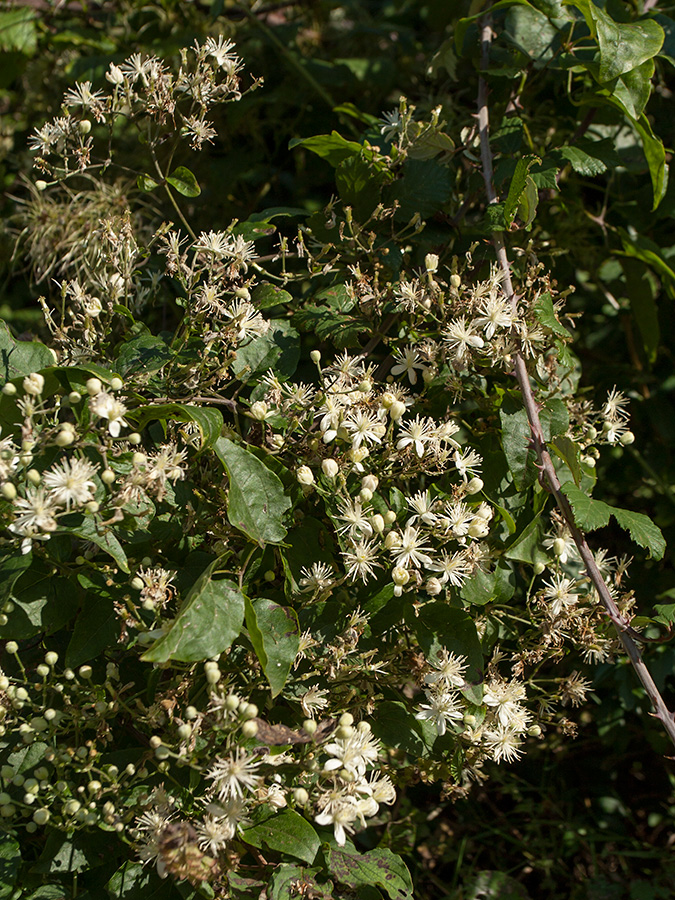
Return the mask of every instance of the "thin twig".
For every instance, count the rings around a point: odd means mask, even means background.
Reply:
[[[589,577],[652,704],[655,716],[661,720],[670,739],[675,746],[675,717],[668,708],[642,658],[642,654],[636,642],[640,638],[620,612],[600,572],[584,535],[576,525],[570,504],[563,491],[546,444],[538,410],[524,359],[518,352],[514,357],[514,370],[532,433],[532,442],[541,471],[561,513],[566,521]],[[489,204],[497,203],[497,198],[493,182],[493,166],[489,138],[488,87],[482,74],[479,79],[478,100],[478,116],[483,174]],[[511,271],[502,232],[496,231],[492,233],[492,241],[503,276],[503,289],[513,308],[517,310],[517,300],[511,278]],[[481,71],[488,69],[490,45],[492,38],[491,16],[486,16],[481,23]]]

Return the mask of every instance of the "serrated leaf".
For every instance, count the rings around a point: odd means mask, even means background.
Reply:
[[[37,50],[37,36],[36,21],[37,15],[34,9],[26,8],[8,9],[0,12],[0,48],[4,51],[22,53],[31,57]]]
[[[165,634],[157,640],[141,659],[147,662],[165,663],[171,659],[186,662],[201,661],[220,654],[230,647],[241,631],[244,619],[244,598],[234,582],[224,579],[216,579],[214,574],[219,562],[215,559],[197,580],[186,596],[176,617]]]
[[[561,489],[569,501],[573,511],[576,524],[581,530],[590,531],[607,526],[613,511],[611,507],[602,501],[594,500],[578,488],[571,482],[567,482],[561,485]]]
[[[320,884],[316,881],[317,869],[307,869],[303,867],[282,864],[275,871],[269,883],[267,894],[269,900],[295,900],[299,897],[305,896],[310,897],[314,900],[333,900],[333,885],[330,881],[325,884]]]
[[[551,441],[550,446],[551,450],[566,464],[570,471],[576,485],[580,485],[581,476],[580,455],[578,446],[573,440],[566,436],[562,435],[558,435]]]
[[[528,181],[530,168],[536,164],[541,164],[541,159],[533,155],[529,155],[518,160],[510,185],[504,208],[504,216],[507,228],[511,225],[517,212],[520,214],[519,208],[524,204],[520,218],[527,224],[534,218],[538,196],[534,182]],[[533,198],[533,192],[537,196]],[[527,220],[531,213],[531,219]]]
[[[539,548],[541,543],[542,527],[540,517],[537,517],[528,523],[523,530],[504,550],[504,557],[511,560],[533,564],[537,562],[540,555]]]
[[[385,204],[392,205],[395,201],[399,205],[394,217],[398,220],[408,222],[416,213],[423,219],[428,219],[440,210],[451,197],[453,188],[453,179],[449,168],[433,160],[424,160],[408,159],[402,167],[402,177],[384,190],[383,195]]]
[[[500,417],[502,428],[502,445],[515,485],[521,491],[536,481],[537,474],[534,466],[535,454],[531,444],[532,434],[526,410],[507,394],[500,409]]]
[[[558,321],[552,301],[551,294],[547,291],[541,295],[535,304],[533,309],[537,320],[543,325],[548,328],[555,334],[563,338],[570,338],[570,332]]]
[[[666,542],[660,529],[652,521],[649,517],[643,514],[627,510],[613,508],[612,512],[618,524],[623,528],[628,530],[633,541],[642,547],[648,549],[650,555],[657,560],[663,558],[666,547]]]
[[[19,640],[39,634],[43,636],[53,633],[68,623],[74,616],[78,608],[79,592],[66,578],[55,576],[51,567],[38,559],[33,564],[16,582],[12,597],[15,607],[6,625],[0,627],[0,638]]]
[[[606,164],[600,159],[594,157],[577,146],[565,146],[558,149],[558,152],[561,157],[571,164],[574,171],[584,176],[592,177],[601,174],[607,170]]]
[[[485,11],[481,11],[473,15],[466,17],[460,18],[456,25],[454,30],[456,47],[458,53],[462,56],[465,36],[469,27],[480,19],[485,16]],[[499,0],[491,6],[490,13],[493,14],[502,9],[507,9],[519,5],[530,7],[529,0]]]
[[[266,333],[257,337],[245,346],[238,348],[231,368],[234,375],[242,381],[247,382],[255,375],[273,369],[278,376],[291,377],[295,371],[300,357],[300,345],[299,334],[286,319],[270,320],[270,327]]]
[[[9,834],[0,832],[0,900],[4,900],[12,896],[22,861],[20,846],[13,836]]]
[[[188,197],[195,197],[200,195],[201,189],[193,173],[187,168],[183,166],[178,166],[165,180],[181,194]]]
[[[229,480],[228,519],[232,525],[263,546],[267,543],[280,543],[286,535],[286,529],[282,523],[282,517],[291,505],[290,499],[285,495],[283,485],[278,477],[249,451],[225,438],[219,438],[214,445],[215,452],[227,471]]]
[[[244,842],[252,846],[259,848],[266,846],[275,851],[283,853],[311,864],[315,858],[321,842],[312,825],[305,819],[293,810],[286,809],[280,812],[275,812],[253,825],[241,830],[241,837]]]
[[[249,636],[271,689],[273,698],[280,693],[285,684],[299,649],[300,630],[296,613],[293,609],[278,605],[267,599],[250,600],[246,598],[245,612],[246,624]]]
[[[383,890],[391,900],[413,900],[413,888],[411,876],[404,862],[398,855],[387,849],[376,849],[362,854],[346,848],[332,847],[326,844],[322,846],[329,873],[340,883],[352,888],[371,886]]]

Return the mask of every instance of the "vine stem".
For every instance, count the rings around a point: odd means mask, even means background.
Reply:
[[[514,355],[514,372],[521,394],[532,434],[532,442],[541,472],[570,531],[588,575],[636,673],[651,702],[655,715],[662,723],[671,741],[675,746],[675,716],[668,708],[644,661],[638,644],[639,634],[632,629],[617,607],[600,572],[584,535],[575,522],[572,509],[564,493],[547,447],[539,415],[539,406],[535,398],[525,362],[521,354]],[[497,197],[493,180],[493,164],[489,138],[488,86],[482,73],[479,78],[478,97],[478,123],[480,138],[482,169],[488,203],[497,203]],[[494,231],[492,241],[503,277],[502,288],[513,309],[517,310],[517,299],[511,277],[511,270],[502,231]],[[481,51],[481,73],[488,69],[492,30],[491,16],[486,16],[481,21],[480,31]]]

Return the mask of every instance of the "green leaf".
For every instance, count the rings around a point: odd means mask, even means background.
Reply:
[[[15,583],[30,567],[33,561],[32,554],[17,554],[6,557],[0,561],[0,602],[3,603],[10,599]]]
[[[161,900],[168,899],[174,891],[172,882],[168,879],[161,880],[155,870],[140,863],[126,861],[112,876],[105,886],[107,892],[111,900]]]
[[[511,180],[507,197],[505,202],[504,213],[507,229],[513,221],[523,198],[532,189],[528,187],[528,178],[530,168],[535,164],[541,164],[541,159],[533,155],[529,155],[518,160],[515,171]],[[530,196],[530,200],[525,200],[528,205],[532,198]],[[536,192],[536,188],[532,182],[532,186]]]
[[[35,22],[37,15],[35,11],[27,8],[10,9],[0,12],[0,49],[6,52],[19,52],[29,56],[34,55],[37,49],[37,31]]]
[[[675,604],[656,604],[654,608],[658,615],[654,617],[656,621],[667,626],[675,625]]]
[[[295,371],[300,357],[300,343],[299,334],[286,319],[270,320],[269,330],[237,350],[231,369],[235,376],[245,383],[255,375],[265,372],[272,368],[278,376],[291,377]]]
[[[106,649],[116,644],[120,637],[120,620],[116,611],[116,598],[107,588],[104,577],[99,572],[79,576],[80,583],[84,589],[84,604],[77,617],[71,638],[66,653],[66,665],[74,668],[97,657]]]
[[[147,662],[165,663],[171,659],[186,662],[201,661],[220,654],[229,648],[240,633],[244,619],[244,598],[234,583],[226,579],[215,579],[214,574],[220,560],[216,560],[208,566],[189,591],[167,632],[154,643],[141,659]]]
[[[539,68],[554,57],[555,43],[560,31],[550,20],[548,16],[536,9],[525,6],[517,6],[510,10],[506,18],[505,29],[505,37],[510,40],[523,52],[535,61],[535,67]]]
[[[630,302],[632,313],[639,330],[645,354],[650,364],[655,363],[660,343],[660,332],[658,310],[655,300],[655,291],[646,266],[642,262],[632,258],[622,258],[621,263],[624,273],[628,298]]]
[[[15,838],[8,834],[0,832],[0,900],[4,900],[12,896],[22,861],[21,856],[20,847]]]
[[[463,50],[467,29],[474,23],[485,16],[485,10],[481,11],[471,16],[460,18],[456,25],[454,30],[456,46],[458,54],[463,55]],[[499,0],[490,7],[490,13],[493,14],[502,9],[507,9],[519,5],[531,7],[529,0]]]
[[[542,527],[540,517],[538,516],[528,523],[523,530],[504,550],[504,557],[516,561],[532,564],[536,563],[542,555],[539,549],[541,541],[542,531]]]
[[[281,305],[287,306],[291,304],[293,300],[292,295],[287,291],[275,285],[267,283],[260,283],[254,289],[252,293],[252,301],[257,308],[262,309],[267,309]]]
[[[251,642],[270,686],[273,698],[280,693],[285,684],[299,649],[300,630],[296,613],[292,608],[280,606],[267,599],[257,599],[252,601],[246,598],[245,607],[246,624]]]
[[[644,113],[638,120],[633,123],[642,141],[645,156],[649,169],[653,192],[653,200],[652,211],[657,208],[665,196],[668,185],[668,167],[666,163],[666,152],[662,141],[654,135],[650,124]]]
[[[377,849],[361,854],[347,848],[331,847],[325,843],[322,847],[329,872],[339,883],[354,889],[363,886],[372,886],[383,890],[391,900],[413,900],[413,888],[411,876],[404,862],[398,855],[387,849]]]
[[[377,704],[371,721],[373,733],[386,747],[400,748],[410,755],[413,759],[422,758],[430,752],[437,737],[437,733],[433,723],[417,720],[414,715],[403,702],[386,700]]]
[[[124,549],[110,526],[99,526],[94,516],[84,516],[80,524],[75,527],[60,529],[64,532],[96,545],[110,555],[124,573],[129,574],[130,570]]]
[[[484,870],[466,880],[463,892],[464,900],[530,900],[530,895],[520,882],[503,872]]]
[[[452,195],[453,181],[449,168],[431,160],[421,160],[409,159],[403,166],[401,179],[385,189],[384,200],[387,205],[400,204],[394,217],[398,220],[408,222],[416,213],[423,219],[428,219],[440,210]]]
[[[564,435],[567,431],[569,427],[569,412],[566,404],[561,398],[549,398],[544,404],[541,410],[540,417],[545,440],[548,441],[559,435]]]
[[[294,138],[289,141],[289,150],[298,147],[304,147],[327,161],[331,166],[336,167],[344,160],[353,156],[361,154],[365,148],[359,143],[347,140],[334,130],[330,135],[317,135],[307,138]]]
[[[561,325],[556,315],[551,295],[548,291],[541,295],[534,306],[534,312],[537,319],[541,324],[548,328],[555,334],[563,338],[570,338],[571,336],[568,330]]]
[[[607,166],[602,160],[595,157],[577,146],[565,146],[558,149],[557,153],[565,160],[570,163],[575,172],[584,176],[591,177],[601,174],[607,170]]]
[[[567,482],[561,485],[561,489],[569,501],[573,511],[576,524],[581,530],[590,531],[606,526],[613,511],[611,507],[602,501],[594,500],[578,488],[571,482]]]
[[[258,848],[266,846],[275,851],[283,853],[311,864],[314,860],[320,845],[320,840],[315,830],[309,822],[293,810],[287,809],[283,811],[269,814],[266,818],[249,827],[242,829],[241,837],[245,843]]]
[[[638,67],[618,77],[611,88],[612,96],[620,102],[626,111],[633,119],[637,119],[642,115],[650,96],[652,87],[651,82],[655,69],[653,60],[648,60]]]
[[[325,884],[320,884],[316,881],[317,869],[308,869],[294,865],[282,864],[275,871],[269,883],[267,894],[269,900],[295,900],[299,897],[310,897],[314,900],[333,900],[333,885],[330,881]]]
[[[188,197],[195,197],[200,195],[201,189],[194,175],[190,170],[183,166],[178,166],[165,180],[181,194]]]
[[[382,182],[382,178],[378,177],[378,173],[368,161],[358,156],[353,156],[345,159],[337,166],[335,177],[336,186],[343,203],[352,207],[358,221],[365,221],[371,214],[379,201]]]
[[[280,543],[286,535],[286,529],[282,523],[282,517],[291,505],[290,499],[285,495],[283,486],[279,478],[249,451],[225,438],[219,438],[214,445],[215,452],[227,471],[229,480],[228,517],[231,524],[262,546],[268,543]]]
[[[657,560],[663,558],[666,547],[666,542],[660,529],[652,521],[649,517],[643,514],[627,510],[613,508],[612,512],[618,524],[623,528],[629,531],[632,540],[640,546],[649,550],[649,555]]]
[[[568,467],[576,485],[580,486],[581,475],[580,454],[578,445],[573,440],[566,436],[562,435],[557,435],[551,442],[549,446],[556,456],[564,462]]]
[[[55,357],[51,350],[43,344],[36,341],[17,341],[11,334],[5,321],[0,321],[0,378],[4,383],[16,378],[25,376],[44,369],[54,365]]]
[[[478,704],[482,701],[483,656],[480,642],[474,621],[468,613],[462,610],[448,607],[443,601],[436,601],[427,604],[421,608],[419,617],[413,623],[420,646],[429,660],[435,658],[439,650],[443,648],[467,658],[468,664],[466,678],[468,686],[461,691],[471,702]]]
[[[159,337],[150,333],[147,328],[139,323],[140,331],[121,345],[116,362],[122,376],[138,373],[153,374],[157,372],[174,359],[174,354],[168,345]]]
[[[626,256],[634,257],[643,261],[658,275],[669,298],[675,300],[675,271],[667,262],[658,245],[645,236],[639,234],[632,237],[625,229],[619,228],[617,230],[622,242],[623,252]]]
[[[65,578],[56,576],[51,566],[39,560],[35,560],[30,568],[16,581],[12,598],[16,608],[8,616],[8,623],[0,628],[0,638],[20,640],[39,634],[43,636],[54,633],[68,623],[74,616],[78,608],[79,600],[79,591]]]
[[[143,406],[128,413],[126,417],[136,422],[137,429],[141,430],[152,420],[169,421],[174,421],[197,424],[200,432],[202,449],[213,447],[220,435],[223,424],[222,414],[216,409],[205,407],[174,403]]]
[[[636,23],[625,24],[616,22],[607,12],[589,0],[564,0],[565,4],[575,6],[582,12],[592,36],[597,40],[600,53],[599,80],[602,83],[610,81],[638,67],[658,54],[663,44],[665,35],[662,27],[653,19],[646,19]]]
[[[150,192],[160,186],[151,176],[144,174],[139,174],[136,181],[137,187],[144,192]]]
[[[460,596],[469,603],[473,605],[484,605],[494,598],[495,578],[494,573],[482,571],[479,567],[471,577],[466,580],[462,586]]]
[[[531,444],[532,434],[526,410],[507,394],[500,409],[500,417],[502,428],[502,445],[515,485],[521,491],[535,482],[537,476],[536,470],[534,466],[535,454]]]

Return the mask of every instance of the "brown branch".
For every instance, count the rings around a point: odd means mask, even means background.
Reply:
[[[652,704],[655,716],[660,720],[675,746],[675,717],[668,708],[642,658],[642,654],[636,642],[637,633],[631,629],[629,623],[621,614],[600,572],[584,535],[575,523],[573,512],[566,496],[562,493],[561,486],[546,444],[536,402],[525,363],[521,353],[514,354],[514,369],[531,429],[533,446],[537,456],[539,466],[559,509],[569,528],[589,577],[609,618],[616,629],[619,638]],[[479,79],[478,100],[478,120],[484,181],[489,204],[497,203],[497,198],[493,182],[493,166],[489,138],[488,87],[482,74]],[[511,277],[511,271],[502,232],[496,231],[492,235],[492,241],[503,276],[502,287],[514,310],[518,307]],[[488,69],[490,45],[492,38],[491,20],[489,16],[482,20],[480,32],[481,48],[481,71]]]

